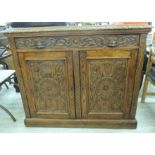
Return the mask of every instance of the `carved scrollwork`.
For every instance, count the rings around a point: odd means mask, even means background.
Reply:
[[[111,47],[120,46],[138,46],[139,42],[139,36],[137,35],[104,35],[100,36],[82,36],[56,37],[41,37],[23,38],[16,38],[16,47],[19,49],[24,49],[28,48],[32,49],[37,48],[66,48],[68,47],[73,48],[92,47],[96,47],[113,46]]]
[[[22,38],[22,39],[20,38],[16,39],[16,42],[17,48],[41,48],[39,47],[43,48],[47,48],[60,47],[70,47],[72,43],[72,42],[71,38],[63,37],[65,38],[55,37],[37,37],[35,38]]]
[[[102,46],[106,43],[105,42],[104,38],[99,38],[101,37],[95,38],[91,38],[85,37],[87,38],[81,38],[79,41],[79,47],[93,46]]]

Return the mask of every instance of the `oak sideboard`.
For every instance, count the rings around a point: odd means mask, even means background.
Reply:
[[[67,26],[27,28],[11,28],[5,31],[5,35],[8,37],[13,56],[15,66],[21,93],[26,116],[25,121],[26,126],[40,126],[63,127],[82,127],[115,128],[136,128],[137,124],[136,117],[137,102],[139,91],[143,62],[144,52],[146,48],[146,37],[148,32],[151,31],[151,27],[144,25],[130,25],[126,26],[122,25],[109,25],[107,26]]]

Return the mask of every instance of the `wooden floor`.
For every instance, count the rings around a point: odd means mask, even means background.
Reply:
[[[0,132],[3,133],[15,133],[19,132],[36,133],[48,132],[53,133],[64,133],[62,132],[69,133],[119,133],[155,133],[155,97],[147,97],[146,99],[146,103],[141,105],[140,100],[141,93],[140,91],[137,113],[136,117],[138,121],[138,124],[137,129],[104,129],[76,128],[49,128],[29,127],[25,127],[24,122],[24,113],[20,93],[16,93],[14,88],[10,85],[9,86],[9,90],[7,90],[4,86],[0,92],[0,104],[4,105],[13,113],[17,120],[17,122],[13,122],[9,116],[1,109],[0,110]],[[155,89],[153,86],[149,86],[150,91],[155,91]]]

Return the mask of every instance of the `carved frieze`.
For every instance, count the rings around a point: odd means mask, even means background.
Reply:
[[[139,42],[139,36],[137,35],[103,35],[101,36],[77,36],[55,37],[35,37],[29,38],[16,38],[16,47],[19,49],[33,49],[38,48],[36,49],[49,48],[73,48],[92,47],[101,47],[108,46],[106,47],[111,47],[134,46],[138,46]]]

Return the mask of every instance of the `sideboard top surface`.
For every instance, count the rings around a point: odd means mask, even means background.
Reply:
[[[35,36],[40,36],[59,35],[75,35],[96,34],[124,34],[135,33],[133,34],[147,33],[150,31],[151,31],[152,26],[146,25],[106,25],[102,26],[57,26],[43,27],[39,27],[21,28],[10,28],[2,32],[7,36],[10,37],[18,37]]]

